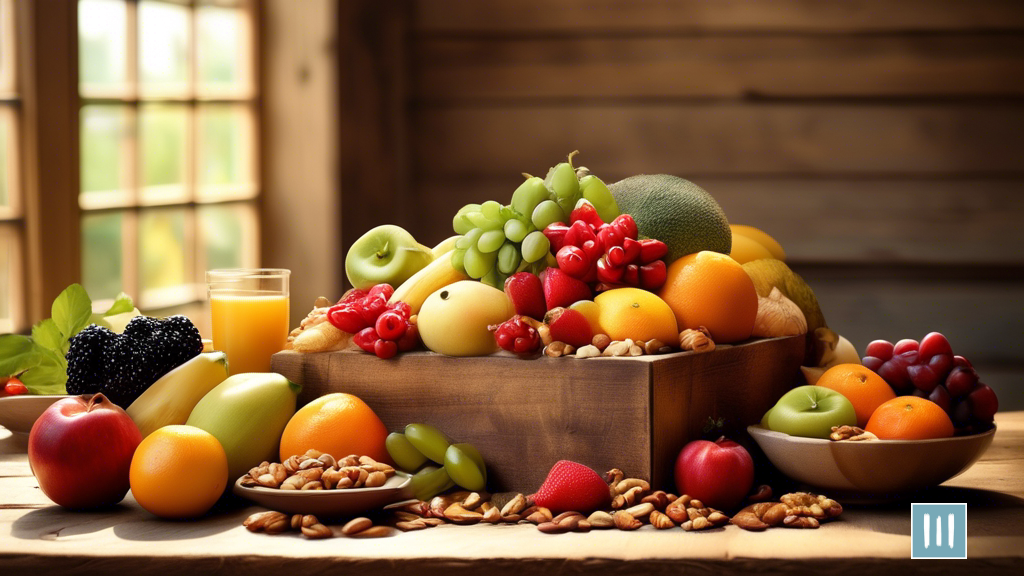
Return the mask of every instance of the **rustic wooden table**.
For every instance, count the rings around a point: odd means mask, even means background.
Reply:
[[[967,562],[910,560],[910,516],[908,503],[879,506],[848,506],[841,519],[816,530],[773,529],[763,533],[746,532],[732,526],[699,534],[676,530],[658,532],[647,526],[636,532],[594,531],[587,534],[544,535],[531,526],[447,526],[371,540],[340,537],[314,542],[295,535],[268,536],[246,532],[240,522],[257,508],[233,508],[196,522],[157,521],[129,497],[115,509],[90,513],[71,513],[52,505],[38,489],[27,464],[25,438],[0,429],[0,574],[94,573],[162,574],[181,572],[269,574],[285,569],[312,575],[326,569],[395,574],[453,574],[457,573],[520,574],[530,570],[547,574],[583,572],[637,574],[695,571],[714,574],[800,572],[859,574],[959,571],[974,576],[985,573],[1020,573],[1024,565],[1024,411],[997,415],[999,429],[986,455],[966,473],[916,500],[968,503]]]

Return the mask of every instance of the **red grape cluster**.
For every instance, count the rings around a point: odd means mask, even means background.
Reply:
[[[570,276],[591,284],[596,292],[622,286],[631,286],[653,291],[664,285],[667,275],[666,263],[661,259],[667,254],[667,247],[663,242],[653,239],[638,240],[637,226],[632,216],[625,214],[618,216],[610,223],[605,223],[591,204],[581,201],[571,214],[569,226],[559,221],[544,228],[543,234],[548,238],[560,269]]]
[[[958,430],[984,428],[990,425],[998,408],[998,400],[993,390],[981,382],[971,363],[965,357],[954,355],[946,337],[936,331],[925,336],[920,342],[910,339],[901,340],[895,344],[882,340],[873,341],[867,346],[862,364],[880,375],[898,395],[908,394],[929,399],[944,409]]]
[[[330,323],[340,330],[353,334],[353,342],[363,350],[384,359],[393,357],[400,351],[407,351],[415,348],[418,343],[418,331],[415,324],[410,322],[411,309],[407,303],[399,301],[389,306],[388,301],[395,290],[388,284],[377,284],[367,292],[360,290],[351,290],[335,305],[328,310],[327,318]]]
[[[501,324],[489,326],[490,330],[494,332],[495,340],[499,347],[505,350],[519,354],[533,354],[541,347],[541,339],[538,331],[525,320],[523,316],[516,315]]]

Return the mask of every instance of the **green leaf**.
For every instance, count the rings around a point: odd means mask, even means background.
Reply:
[[[42,358],[41,359],[40,366],[48,365],[51,366],[58,366],[66,371],[67,366],[66,355],[66,351],[48,349],[40,347],[39,350]]]
[[[56,351],[61,349],[67,339],[63,337],[52,318],[48,318],[33,326],[32,331],[32,338],[36,344],[50,350]]]
[[[62,292],[53,303],[51,310],[51,316],[57,327],[65,338],[69,339],[77,333],[88,324],[92,312],[91,307],[91,301],[86,291],[81,285],[76,283],[71,285]]]
[[[65,370],[58,366],[42,365],[33,368],[23,374],[20,378],[28,389],[30,393],[40,395],[67,394],[66,385],[67,378]]]
[[[111,307],[107,311],[103,316],[110,316],[123,313],[130,312],[134,309],[134,306],[132,298],[122,291],[117,297]]]
[[[41,349],[27,336],[9,334],[0,336],[0,376],[12,376],[38,365],[43,361]]]

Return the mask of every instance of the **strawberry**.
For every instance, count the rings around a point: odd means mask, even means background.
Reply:
[[[543,292],[547,310],[562,306],[566,307],[580,300],[592,300],[592,292],[586,283],[569,275],[557,268],[547,268],[543,283]]]
[[[560,460],[553,466],[541,487],[533,497],[535,504],[548,508],[553,514],[565,511],[576,511],[586,514],[607,505],[610,496],[608,486],[594,470],[584,465],[568,460]]]
[[[593,332],[589,322],[583,314],[576,310],[560,307],[548,311],[544,318],[549,327],[552,340],[564,342],[577,348],[590,344],[593,338]]]
[[[503,290],[512,302],[517,314],[530,317],[539,320],[543,317],[546,310],[544,289],[541,281],[537,276],[529,272],[519,272],[506,279]]]

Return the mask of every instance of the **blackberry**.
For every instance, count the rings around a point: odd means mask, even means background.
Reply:
[[[99,392],[105,383],[103,354],[106,348],[119,336],[106,328],[91,324],[70,339],[70,346],[66,355],[67,365],[67,393],[74,395],[87,394]]]
[[[144,340],[152,337],[156,331],[161,329],[162,323],[158,318],[140,315],[133,318],[129,321],[124,330],[122,335],[134,339]]]
[[[101,391],[113,402],[125,409],[160,377],[175,366],[166,360],[156,344],[153,340],[140,340],[122,335],[114,340],[105,350],[103,356],[105,383]]]
[[[201,353],[203,348],[203,344],[199,331],[187,317],[182,315],[175,315],[163,319],[157,337],[158,343],[166,352],[169,359],[177,366]]]

